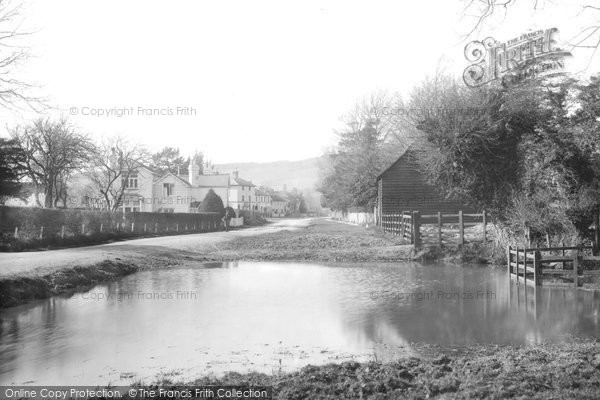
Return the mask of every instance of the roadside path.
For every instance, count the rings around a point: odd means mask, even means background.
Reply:
[[[0,279],[12,276],[19,276],[44,275],[67,267],[92,265],[104,261],[117,261],[134,260],[140,262],[152,262],[154,258],[166,258],[184,255],[191,260],[196,256],[202,255],[205,249],[218,247],[218,244],[239,238],[259,235],[286,230],[296,230],[304,228],[310,225],[315,219],[286,219],[278,220],[266,226],[223,232],[216,232],[144,238],[116,242],[99,245],[44,251],[17,252],[11,253],[0,253]]]

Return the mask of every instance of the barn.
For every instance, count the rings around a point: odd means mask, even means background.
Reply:
[[[461,201],[446,200],[441,192],[427,183],[424,175],[420,172],[416,157],[417,152],[409,148],[391,165],[382,172],[377,178],[378,195],[377,202],[377,220],[381,221],[382,215],[404,211],[418,211],[422,214],[430,214],[439,212],[446,213],[455,213],[459,211],[472,212],[474,207],[467,206]]]

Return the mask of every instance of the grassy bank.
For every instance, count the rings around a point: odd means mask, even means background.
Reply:
[[[206,253],[205,258],[215,261],[243,260],[284,261],[362,262],[391,262],[401,260],[412,260],[415,256],[412,246],[405,243],[397,237],[383,233],[377,228],[366,228],[325,220],[315,220],[315,222],[302,230],[285,231],[257,236],[247,237],[224,243]]]
[[[189,384],[198,385],[208,384],[223,385],[227,384],[244,385],[273,385],[275,399],[454,399],[488,398],[545,399],[600,399],[600,342],[590,341],[574,341],[569,344],[549,344],[521,347],[480,346],[467,349],[459,355],[448,355],[430,348],[428,356],[408,358],[385,364],[374,362],[361,364],[350,362],[320,366],[307,366],[297,372],[282,375],[248,374],[230,373],[221,378],[205,377]]]
[[[0,280],[0,307],[8,307],[18,305],[32,300],[48,298],[52,296],[89,288],[99,283],[116,280],[124,276],[138,271],[138,266],[128,263],[107,261],[87,267],[76,267],[37,277],[18,277]]]

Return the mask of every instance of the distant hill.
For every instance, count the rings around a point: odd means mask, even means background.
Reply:
[[[287,189],[291,190],[294,187],[301,191],[305,189],[314,190],[319,180],[319,167],[322,157],[316,157],[297,161],[280,161],[260,163],[256,162],[244,163],[215,164],[215,169],[221,173],[230,173],[237,170],[240,177],[251,181],[257,185],[264,185],[279,190],[283,189],[283,185],[287,185]]]

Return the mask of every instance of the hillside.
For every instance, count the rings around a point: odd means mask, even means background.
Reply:
[[[244,163],[215,164],[215,168],[221,173],[230,173],[238,169],[240,177],[251,181],[257,185],[264,185],[281,190],[285,184],[288,189],[296,188],[300,190],[308,189],[313,191],[319,180],[319,167],[320,157],[306,159],[297,161],[280,161],[261,163],[256,162]]]

